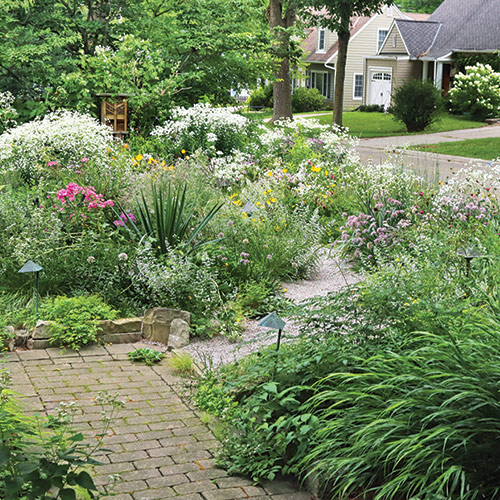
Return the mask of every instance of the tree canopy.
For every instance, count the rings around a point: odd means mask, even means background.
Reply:
[[[0,90],[10,90],[16,97],[16,103],[22,118],[27,119],[53,108],[93,109],[95,92],[127,93],[133,94],[131,105],[141,120],[155,120],[153,109],[159,110],[159,117],[172,103],[187,104],[201,100],[227,102],[229,90],[255,86],[256,79],[269,77],[272,73],[272,58],[268,51],[270,35],[266,23],[265,6],[261,0],[30,0],[18,2],[8,1],[0,4]]]
[[[431,14],[439,7],[443,0],[399,0],[397,3],[400,8],[405,11],[414,12],[418,12]]]

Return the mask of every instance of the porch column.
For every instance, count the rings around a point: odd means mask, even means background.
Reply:
[[[436,67],[435,74],[434,82],[437,89],[441,91],[442,90],[443,80],[443,75],[444,63],[440,62],[436,62],[435,67]]]
[[[424,62],[423,60],[422,78],[423,81],[427,81],[428,80],[429,72],[429,61],[425,60]]]

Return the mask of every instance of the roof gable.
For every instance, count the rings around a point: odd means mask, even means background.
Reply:
[[[427,54],[432,47],[443,25],[439,22],[425,21],[394,20],[397,26],[409,54],[411,58],[417,58]]]

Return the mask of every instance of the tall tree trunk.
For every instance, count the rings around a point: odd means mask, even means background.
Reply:
[[[333,116],[333,123],[342,126],[343,120],[343,108],[344,94],[345,74],[347,58],[347,54],[350,37],[350,31],[348,26],[347,30],[338,31],[338,53],[335,76],[335,94]]]
[[[272,35],[275,39],[274,44],[275,51],[278,56],[279,62],[279,67],[273,83],[273,122],[281,118],[293,118],[291,98],[290,71],[290,63],[287,55],[289,44],[289,33],[280,30],[276,31],[275,28],[288,28],[294,25],[295,19],[294,13],[290,11],[283,13],[283,5],[281,0],[270,0],[269,9],[269,22]]]

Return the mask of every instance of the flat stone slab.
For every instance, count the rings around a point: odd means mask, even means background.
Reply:
[[[175,375],[165,359],[159,364],[151,367],[130,362],[126,357],[128,352],[140,347],[156,347],[148,344],[138,343],[87,347],[77,352],[55,348],[16,352],[2,357],[2,366],[15,373],[13,389],[29,396],[23,399],[32,411],[52,412],[62,402],[75,401],[82,411],[75,416],[75,427],[82,431],[88,440],[100,434],[100,408],[95,401],[96,396],[102,389],[117,395],[126,404],[111,425],[108,434],[103,440],[103,450],[97,458],[106,464],[96,468],[93,474],[97,484],[107,487],[110,474],[120,474],[121,479],[113,490],[114,496],[102,497],[117,500],[136,500],[176,498],[180,500],[228,500],[240,498],[260,500],[312,500],[313,496],[284,481],[268,482],[256,487],[247,478],[230,476],[214,464],[214,449],[219,445],[211,431],[199,418],[200,412],[195,411],[180,397],[182,380]]]

